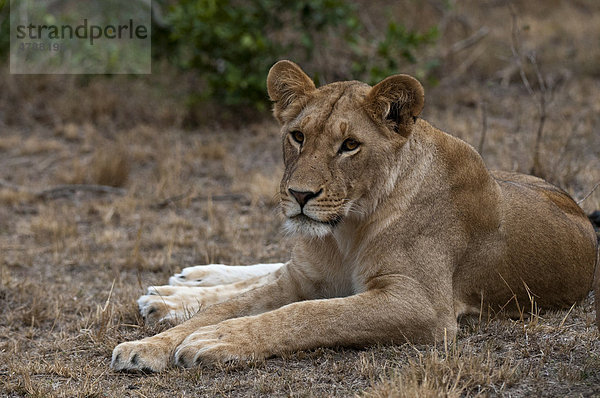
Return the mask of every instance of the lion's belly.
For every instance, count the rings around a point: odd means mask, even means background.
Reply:
[[[515,297],[520,308],[531,308],[530,296],[540,308],[556,308],[567,307],[584,298],[591,288],[596,256],[596,236],[593,228],[583,213],[571,199],[555,188],[540,180],[517,175],[517,181],[505,180],[512,175],[504,174],[503,181],[499,181],[502,191],[502,221],[498,236],[493,238],[497,242],[485,244],[470,253],[459,266],[455,278],[455,307],[457,311],[476,312],[481,308],[485,311],[489,308],[494,311],[504,308],[511,312],[517,310]]]

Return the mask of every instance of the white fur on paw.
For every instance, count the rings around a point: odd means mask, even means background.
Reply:
[[[233,283],[268,274],[273,272],[283,266],[283,263],[274,263],[272,264],[258,264],[245,266],[216,264],[192,266],[184,268],[180,273],[173,276],[169,279],[169,285],[176,286],[214,286]]]
[[[150,286],[148,290],[147,294],[140,297],[137,301],[140,313],[147,322],[152,322],[168,320],[174,320],[181,322],[188,319],[196,313],[206,301],[202,293],[202,288],[197,287],[173,286]]]

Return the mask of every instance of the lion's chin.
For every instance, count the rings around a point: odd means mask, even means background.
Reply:
[[[328,223],[320,222],[308,217],[304,213],[291,218],[287,218],[283,226],[285,233],[291,235],[302,235],[310,237],[315,237],[322,238],[332,233],[334,225],[333,223]]]

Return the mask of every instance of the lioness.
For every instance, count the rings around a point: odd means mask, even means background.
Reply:
[[[118,370],[160,371],[172,363],[188,367],[203,362],[267,356],[322,346],[362,346],[375,343],[434,342],[455,336],[459,315],[504,309],[510,314],[529,304],[531,296],[541,308],[565,308],[584,298],[592,287],[598,242],[593,227],[577,204],[563,191],[538,178],[510,172],[489,171],[479,155],[469,144],[441,131],[418,117],[424,107],[424,91],[418,80],[406,75],[391,76],[373,87],[357,81],[337,82],[318,88],[296,64],[282,60],[272,67],[268,76],[268,92],[274,103],[274,115],[281,125],[285,171],[280,187],[281,208],[286,218],[285,228],[297,237],[289,263],[263,268],[263,276],[240,280],[229,287],[214,287],[207,302],[223,302],[204,307],[187,321],[153,337],[120,344],[114,349],[111,366]],[[145,295],[139,305],[148,317],[159,312],[158,319],[192,304],[194,295],[202,299],[204,286],[171,286],[159,290],[154,303]],[[225,291],[238,293],[224,301],[216,296]],[[185,273],[174,277],[174,285],[186,280]],[[168,301],[171,294],[181,300]]]

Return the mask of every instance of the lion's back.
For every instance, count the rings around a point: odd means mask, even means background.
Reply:
[[[562,211],[579,217],[586,218],[585,213],[570,196],[570,195],[563,190],[555,186],[540,178],[530,175],[523,174],[515,172],[499,171],[492,171],[491,174],[501,186],[510,184],[520,192],[530,191],[534,192],[545,197],[553,203]]]

